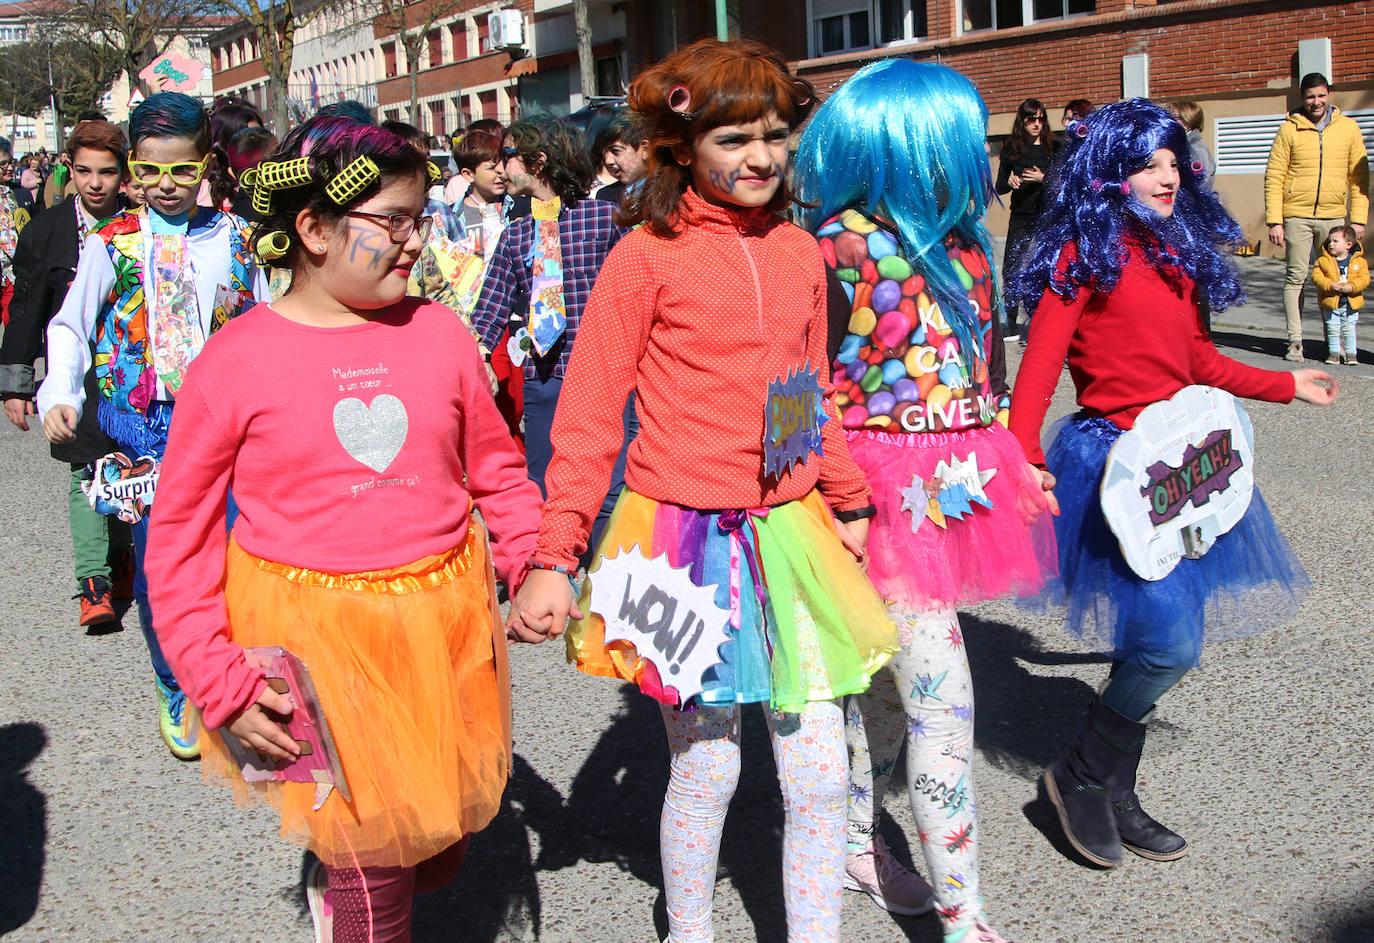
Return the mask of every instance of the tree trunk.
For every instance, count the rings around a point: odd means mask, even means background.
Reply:
[[[408,43],[404,46],[406,54],[410,88],[410,95],[409,120],[412,125],[423,130],[419,109],[419,82],[418,78],[419,68],[419,53],[418,46],[413,52]]]
[[[589,18],[587,0],[573,0],[574,18],[582,94],[584,106],[589,103],[589,99],[596,94],[595,67],[592,45],[592,36]]]
[[[275,23],[271,24],[272,35],[262,37],[263,56],[267,58],[269,49],[273,50],[268,71],[272,119],[275,126],[274,132],[279,139],[284,138],[292,126],[288,108],[289,77],[293,54],[295,25],[292,12],[287,11],[281,34],[280,45],[275,34]]]
[[[283,52],[275,49],[269,50],[267,36],[259,36],[262,41],[264,69],[267,77],[268,105],[273,133],[279,138],[284,138],[291,126],[291,122],[288,107],[288,68],[283,65]]]

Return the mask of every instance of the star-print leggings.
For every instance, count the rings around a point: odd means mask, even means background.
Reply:
[[[783,714],[765,710],[782,792],[785,815],[783,862],[783,879],[789,943],[839,943],[845,847],[846,761],[842,710],[836,701],[811,703],[802,714]],[[659,835],[671,943],[710,943],[713,939],[712,906],[721,840],[727,810],[741,774],[740,707],[734,706],[680,711],[665,706],[662,711],[671,751],[670,775]]]
[[[955,610],[915,611],[894,606],[889,610],[898,628],[901,650],[873,679],[868,692],[847,698],[846,731],[850,755],[850,790],[847,839],[852,845],[865,845],[873,835],[876,817],[900,751],[906,745],[908,791],[940,917],[946,932],[969,924],[983,916],[977,872],[977,814],[971,766],[974,722],[973,690],[959,622]]]

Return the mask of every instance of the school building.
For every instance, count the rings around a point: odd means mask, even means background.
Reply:
[[[661,0],[628,0],[626,47],[633,52],[630,74],[678,44],[704,36],[724,34],[757,39],[778,49],[824,96],[869,60],[897,55],[948,65],[971,78],[991,110],[989,131],[994,157],[1022,99],[1040,98],[1057,130],[1065,101],[1083,97],[1100,104],[1138,95],[1161,101],[1195,99],[1205,110],[1203,133],[1218,162],[1216,188],[1253,243],[1264,239],[1263,174],[1270,143],[1285,114],[1298,107],[1297,83],[1305,72],[1322,71],[1333,83],[1332,102],[1363,126],[1367,146],[1374,152],[1374,69],[1367,52],[1374,29],[1374,5],[1330,0],[870,0]],[[1005,232],[1006,209],[994,207],[988,222],[995,233]]]

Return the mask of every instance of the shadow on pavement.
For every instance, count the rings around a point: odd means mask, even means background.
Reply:
[[[1078,731],[1095,689],[1076,678],[1033,674],[1024,665],[1048,666],[1102,664],[1105,679],[1109,658],[1093,652],[1058,652],[1045,649],[1034,635],[1019,627],[960,613],[975,690],[975,744],[985,762],[1018,775],[1029,782],[1035,780]]]
[[[1247,333],[1224,330],[1217,330],[1212,335],[1213,342],[1221,350],[1231,349],[1264,354],[1281,360],[1287,349],[1286,338],[1265,336]],[[1305,342],[1306,356],[1310,359],[1315,357],[1320,346],[1321,357],[1325,357],[1325,345],[1320,339],[1315,343],[1309,337]],[[1272,369],[1283,369],[1279,365]]]
[[[626,684],[620,710],[589,753],[566,798],[519,753],[500,813],[488,828],[474,837],[463,870],[447,889],[417,898],[414,929],[416,943],[435,943],[458,938],[479,943],[500,939],[537,940],[543,930],[538,873],[575,867],[582,863],[611,863],[644,884],[644,904],[652,903],[659,937],[667,933],[658,845],[659,820],[667,778],[667,747],[657,704]],[[1076,731],[1094,691],[1074,678],[1033,675],[1024,665],[1107,664],[1103,655],[1048,652],[1029,631],[963,614],[976,693],[976,742],[984,761],[1033,780]],[[725,827],[719,876],[733,884],[753,925],[758,943],[784,939],[787,930],[781,881],[783,810],[766,724],[759,708],[742,711],[743,770]],[[910,943],[934,943],[941,938],[937,920],[928,916],[893,918]],[[896,856],[911,862],[911,842],[885,816],[882,827]],[[904,764],[898,764],[887,801],[904,801]],[[1047,835],[1059,829],[1047,801],[1046,812],[1031,819],[1045,822]],[[605,892],[591,885],[586,905],[596,908]],[[872,906],[856,894],[846,894],[846,906]]]
[[[20,928],[34,916],[37,908],[44,870],[46,834],[46,800],[44,794],[27,781],[27,769],[47,745],[47,737],[42,727],[32,723],[19,723],[0,727],[0,824],[0,899],[0,936]]]
[[[1367,943],[1374,938],[1374,897],[1367,897],[1363,900],[1355,902],[1349,911],[1330,920],[1333,926],[1329,934],[1322,938],[1325,943]]]

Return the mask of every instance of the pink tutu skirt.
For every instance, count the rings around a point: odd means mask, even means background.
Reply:
[[[1058,570],[1055,534],[1045,495],[1018,441],[999,423],[959,432],[897,434],[865,430],[845,431],[850,452],[869,480],[876,509],[867,546],[868,574],[886,601],[917,610],[960,607],[1010,595],[1035,595]],[[935,482],[937,466],[943,461],[949,469]]]

